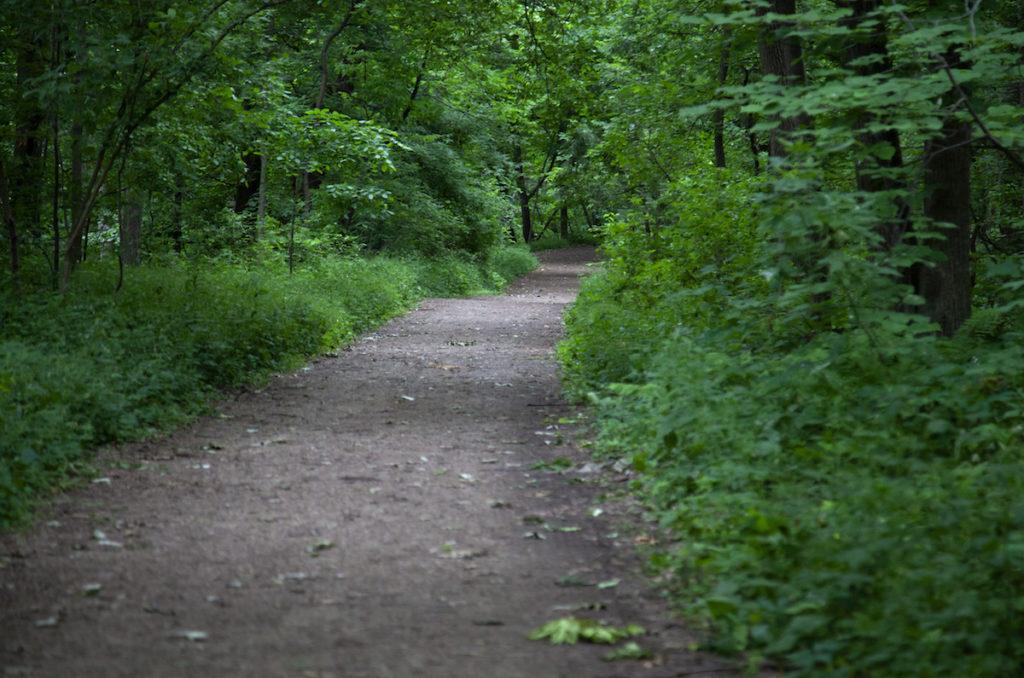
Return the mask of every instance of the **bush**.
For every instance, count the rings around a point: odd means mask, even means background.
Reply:
[[[455,295],[502,287],[506,278],[533,268],[531,254],[512,249],[492,251],[483,265],[452,257],[437,260],[376,258],[318,258],[289,276],[285,265],[266,261],[250,266],[235,264],[171,264],[133,269],[123,291],[112,295],[117,274],[105,265],[84,266],[67,296],[42,293],[4,300],[0,345],[0,525],[10,525],[25,518],[35,498],[79,474],[95,446],[145,437],[201,413],[219,391],[258,382],[271,372],[293,368],[311,356],[351,341],[357,334],[407,310],[425,295]]]
[[[1024,326],[1017,303],[999,296],[1014,284],[979,280],[995,307],[980,310],[953,341],[920,332],[913,318],[891,319],[863,328],[851,320],[828,331],[777,338],[780,327],[793,328],[764,283],[751,210],[738,201],[707,210],[710,201],[734,200],[734,189],[709,198],[697,179],[688,208],[672,212],[676,220],[649,234],[627,222],[611,228],[604,271],[588,280],[568,319],[568,337],[559,349],[571,391],[596,401],[602,454],[628,457],[640,474],[636,487],[678,545],[653,555],[653,564],[670,575],[677,602],[711,631],[711,644],[721,651],[746,654],[754,664],[768,657],[800,675],[943,675],[992,676],[1017,674],[1024,658],[1024,426]]]

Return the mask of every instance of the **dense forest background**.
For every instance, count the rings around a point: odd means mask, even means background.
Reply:
[[[639,473],[635,488],[677,542],[651,553],[652,565],[718,649],[800,672],[833,675],[1014,675],[1024,663],[1024,319],[1024,5],[1010,0],[741,0],[422,0],[238,0],[105,2],[3,0],[0,7],[0,212],[5,234],[0,339],[0,519],[23,519],[32,498],[81,471],[86,449],[143,434],[198,412],[211,394],[336,345],[427,295],[496,289],[534,264],[523,246],[600,237],[606,263],[585,285],[560,352],[570,393],[593,401],[599,453],[627,457]]]

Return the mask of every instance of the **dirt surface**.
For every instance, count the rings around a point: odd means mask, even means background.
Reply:
[[[59,498],[25,534],[0,536],[0,664],[2,676],[532,677],[728,675],[724,660],[686,651],[691,639],[642,580],[625,506],[602,498],[621,479],[595,470],[553,422],[574,410],[561,402],[553,347],[562,332],[561,313],[593,253],[583,248],[546,253],[541,268],[515,285],[506,296],[429,301],[343,352],[224,403],[220,413],[168,437],[105,455],[105,477]],[[526,639],[531,628],[571,614],[647,628],[641,643],[656,653],[654,662],[603,662],[607,646],[554,646]],[[576,466],[559,474],[535,464],[569,456]],[[600,589],[593,584],[619,579],[619,585]],[[577,605],[595,605],[597,610],[571,611]]]

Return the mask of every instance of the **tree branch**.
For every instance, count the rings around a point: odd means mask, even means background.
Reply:
[[[333,43],[350,24],[357,8],[362,4],[363,0],[350,0],[350,5],[345,15],[340,23],[326,38],[321,51],[320,60],[320,66],[321,76],[319,93],[315,108],[320,109],[324,107],[327,91],[329,72],[329,62],[328,64],[329,51]]]
[[[943,55],[938,53],[932,54],[941,67],[954,90],[961,98],[969,114],[978,128],[991,145],[1002,153],[1009,161],[1020,169],[1024,171],[1024,159],[1011,149],[1005,146],[993,135],[979,115],[971,102],[970,98],[957,80],[949,63]],[[896,4],[895,0],[891,0],[892,5],[897,14],[906,25],[912,30],[917,30],[914,23]],[[979,2],[974,5],[973,11],[977,11]],[[969,11],[969,15],[973,18],[973,12]]]

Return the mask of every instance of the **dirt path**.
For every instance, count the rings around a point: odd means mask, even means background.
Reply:
[[[568,455],[581,465],[586,456],[562,442],[550,419],[571,411],[560,403],[552,349],[561,331],[560,313],[573,296],[590,251],[575,248],[546,254],[543,267],[501,297],[430,301],[343,352],[224,404],[221,414],[164,439],[117,452],[118,463],[101,481],[62,497],[26,535],[0,537],[0,675],[52,676],[489,677],[725,675],[722,661],[685,651],[689,640],[642,581],[624,531],[622,506],[599,502],[603,490],[598,475],[533,469],[536,462]],[[656,662],[605,663],[605,646],[554,647],[525,639],[532,627],[568,614],[567,607],[594,602],[608,607],[575,614],[644,626],[652,633],[640,641],[658,654]],[[117,470],[126,460],[144,463],[139,470]],[[616,587],[577,586],[621,578]]]

